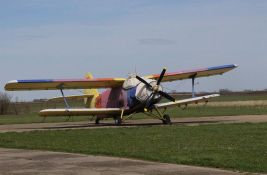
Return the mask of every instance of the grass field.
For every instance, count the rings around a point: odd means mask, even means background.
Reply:
[[[267,94],[242,94],[226,95],[223,94],[219,97],[217,97],[210,100],[212,102],[220,102],[237,101],[252,101],[263,100],[267,100]],[[191,96],[189,95],[186,96],[180,95],[175,97],[178,99],[189,98],[191,98]]]
[[[201,105],[197,106],[191,106],[184,110],[180,108],[172,108],[167,110],[167,112],[172,118],[181,117],[194,117],[217,116],[222,116],[245,115],[256,115],[267,114],[267,107],[265,106],[210,106]],[[0,125],[7,124],[24,124],[28,123],[55,122],[78,121],[88,121],[93,118],[92,117],[86,116],[79,116],[71,117],[70,119],[67,117],[48,117],[44,120],[43,118],[39,117],[37,113],[30,113],[32,114],[14,115],[8,115],[0,116]],[[140,119],[149,118],[143,114],[138,114],[134,116],[133,115],[133,119]]]
[[[227,169],[252,172],[260,172],[267,173],[267,123],[261,124],[231,124],[207,125],[191,127],[187,126],[152,126],[133,128],[125,128],[85,130],[51,131],[39,131],[24,133],[8,133],[0,134],[0,147],[31,149],[58,151],[80,153],[98,155],[105,155],[135,158],[163,162],[191,165],[196,165],[223,168]],[[217,116],[248,115],[254,115],[267,114],[267,96],[263,95],[249,95],[245,96],[241,95],[223,96],[213,99],[209,105],[193,105],[184,110],[180,108],[172,108],[166,111],[172,117],[194,117]],[[38,123],[43,122],[43,118],[38,116],[37,111],[46,108],[64,107],[62,103],[22,103],[14,107],[20,110],[24,114],[16,115],[10,115],[0,116],[0,124]],[[47,117],[44,122],[67,122],[69,117]],[[84,121],[92,119],[92,117],[72,117],[69,121]],[[145,114],[138,114],[132,119],[137,119],[146,118]],[[82,106],[82,101],[77,102],[71,102],[73,107]]]
[[[261,100],[267,100],[267,95],[221,95],[220,97],[212,99],[211,101],[246,101]]]
[[[15,148],[46,150],[78,153],[98,155],[105,155],[135,158],[147,160],[180,164],[205,166],[250,172],[258,172],[267,173],[267,123],[262,124],[231,124],[209,125],[197,126],[193,127],[187,126],[156,126],[132,128],[99,129],[95,130],[79,130],[57,131],[39,131],[23,133],[10,133],[0,134],[0,147]]]

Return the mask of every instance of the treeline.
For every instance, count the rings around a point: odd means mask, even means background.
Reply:
[[[19,101],[18,98],[16,98],[12,100],[12,96],[11,96],[6,93],[4,93],[0,92],[0,115],[16,115],[25,114],[36,113],[43,109],[52,108],[50,109],[61,108],[65,108],[65,105],[63,100],[54,101],[50,101],[46,99],[36,99],[32,101],[26,101],[28,102],[23,101]],[[69,103],[71,107],[84,107],[83,99],[79,100],[69,100],[68,103]]]
[[[0,115],[2,115],[7,114],[11,101],[11,96],[6,93],[4,93],[0,92]]]
[[[218,92],[222,95],[267,95],[267,89],[263,90],[259,90],[257,91],[253,90],[249,90],[248,88],[248,90],[238,91],[233,91],[226,89],[222,89]]]

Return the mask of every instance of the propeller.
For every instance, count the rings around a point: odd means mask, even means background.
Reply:
[[[158,94],[162,96],[171,101],[175,102],[175,99],[173,97],[166,93],[161,90],[160,91],[160,86],[161,82],[163,79],[166,72],[166,68],[164,68],[161,73],[159,79],[158,78],[157,83],[154,87],[141,77],[137,76],[136,77],[140,82],[144,83],[147,87],[151,89],[152,92],[148,99],[146,104],[146,108],[144,109],[150,108],[153,101],[156,95]]]

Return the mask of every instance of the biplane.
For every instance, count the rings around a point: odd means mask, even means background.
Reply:
[[[171,124],[170,116],[166,112],[167,108],[199,103],[200,102],[208,102],[208,99],[218,97],[220,94],[214,94],[196,97],[195,94],[195,79],[197,78],[224,74],[225,73],[237,67],[234,63],[229,65],[226,65],[206,68],[175,72],[171,73],[166,73],[166,69],[162,70],[161,74],[159,74],[144,76],[132,75],[127,78],[94,78],[89,72],[84,79],[43,79],[21,80],[15,80],[8,82],[5,86],[5,90],[10,91],[15,91],[48,90],[59,90],[62,96],[54,99],[62,99],[65,104],[65,108],[59,109],[47,109],[39,111],[39,115],[44,117],[51,116],[95,116],[95,124],[99,124],[100,120],[107,118],[112,118],[115,120],[115,124],[120,125],[125,120],[137,113],[143,113],[149,116],[155,117],[161,120],[165,124]],[[164,91],[161,83],[181,80],[192,79],[192,98],[177,100]],[[68,99],[83,98],[85,102],[85,108],[72,108],[69,106]],[[63,91],[72,89],[84,89],[84,95],[70,96],[65,96]],[[168,100],[167,102],[161,102],[162,97]],[[105,89],[100,95],[98,89]]]

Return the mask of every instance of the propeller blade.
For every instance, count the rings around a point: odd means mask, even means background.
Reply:
[[[173,97],[166,93],[162,91],[157,92],[162,96],[166,98],[171,101],[175,102],[175,99]]]
[[[152,86],[142,78],[138,76],[135,77],[139,80],[139,81],[143,83],[147,86],[151,88],[152,88]]]
[[[164,76],[166,72],[166,68],[165,67],[162,71],[160,76],[157,82],[157,85],[160,85],[161,82],[164,77]]]

